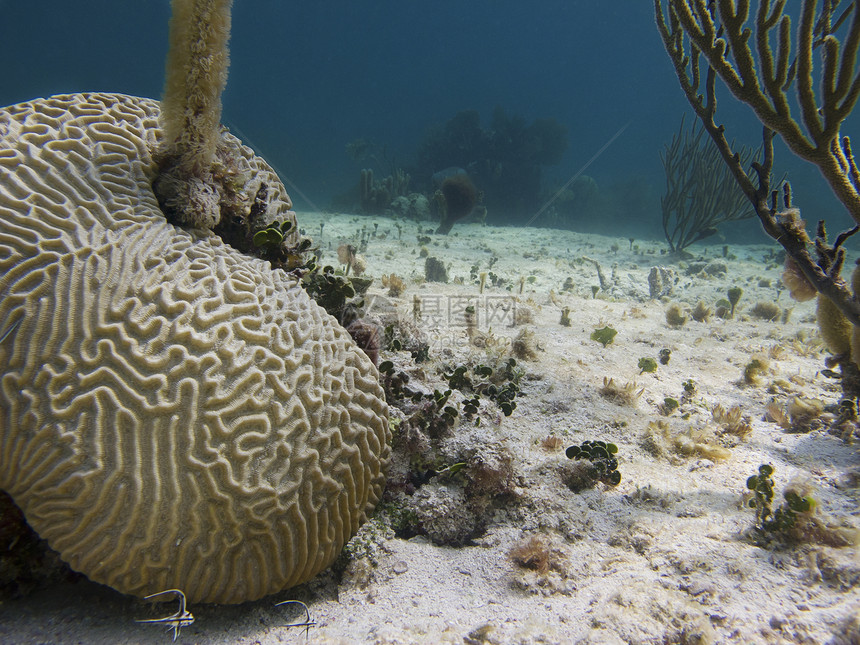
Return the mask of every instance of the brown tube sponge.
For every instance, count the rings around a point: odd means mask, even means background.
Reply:
[[[786,256],[783,272],[781,276],[782,281],[789,291],[790,298],[803,303],[817,296],[817,291],[814,286],[802,272],[797,264],[790,256]]]
[[[0,110],[0,489],[9,493],[35,529],[73,568],[124,593],[141,596],[172,588],[182,589],[190,600],[239,604],[308,580],[331,564],[380,498],[389,451],[387,408],[376,368],[338,323],[306,295],[296,278],[232,249],[211,232],[189,231],[167,223],[149,183],[157,170],[149,151],[159,144],[158,102],[115,94],[61,95]],[[253,185],[268,184],[268,216],[296,223],[284,188],[268,165],[228,134],[224,142]]]
[[[835,355],[847,354],[850,350],[853,327],[849,321],[829,298],[822,294],[818,294],[816,304],[816,316],[820,334],[827,348]]]
[[[220,138],[221,96],[227,80],[229,63],[228,41],[230,33],[232,0],[172,0],[172,15],[170,23],[169,49],[166,67],[166,77],[160,122],[164,135],[164,151],[178,155],[186,172],[199,176],[210,169],[215,159],[216,148]]]
[[[860,327],[852,326],[851,353],[851,361],[860,367]],[[858,262],[853,271],[851,281],[852,289],[855,299],[860,297],[860,262]]]
[[[160,206],[171,222],[194,228],[212,229],[220,222],[226,209],[228,217],[233,215],[225,205],[225,194],[232,192],[223,180],[236,174],[234,160],[224,150],[220,123],[222,107],[221,95],[226,83],[229,63],[228,42],[230,33],[232,0],[173,0],[165,85],[160,122],[164,136],[157,158],[158,172],[153,184]]]

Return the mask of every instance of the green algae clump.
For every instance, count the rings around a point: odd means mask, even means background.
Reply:
[[[612,343],[618,331],[608,326],[606,326],[592,332],[590,339],[599,342],[605,347]]]

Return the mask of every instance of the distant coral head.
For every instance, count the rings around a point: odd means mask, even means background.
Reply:
[[[441,190],[445,200],[445,213],[442,218],[440,225],[436,232],[438,234],[448,234],[455,222],[469,215],[475,207],[478,199],[478,191],[468,175],[464,173],[459,173],[448,177],[442,182]]]

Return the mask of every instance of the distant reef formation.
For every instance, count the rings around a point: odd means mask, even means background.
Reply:
[[[475,110],[460,111],[443,125],[430,129],[418,147],[416,167],[410,170],[417,187],[433,191],[433,175],[452,166],[464,169],[483,196],[483,202],[493,223],[520,222],[523,212],[535,212],[541,205],[541,176],[543,167],[558,164],[568,146],[568,131],[566,126],[551,118],[540,118],[528,123],[524,117],[517,115],[508,115],[502,107],[496,107],[488,128],[482,127],[479,113]]]

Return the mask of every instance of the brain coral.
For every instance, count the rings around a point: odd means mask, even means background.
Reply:
[[[307,580],[331,564],[381,495],[388,453],[387,409],[374,367],[335,320],[309,299],[293,277],[233,250],[213,234],[188,232],[166,223],[151,189],[154,167],[150,153],[158,139],[158,102],[113,93],[58,96],[0,109],[0,488],[10,493],[34,529],[77,570],[124,593],[143,595],[170,588],[182,588],[190,600],[231,603],[254,599]],[[230,137],[250,176],[269,184],[271,214],[292,218],[289,199],[271,168]]]

